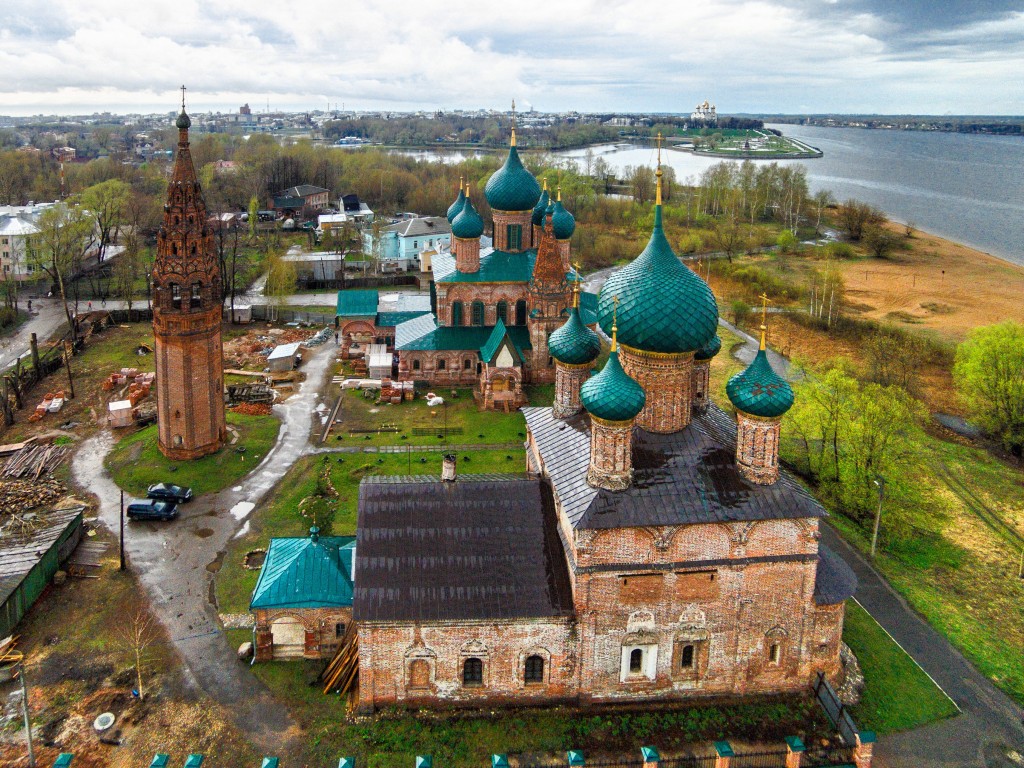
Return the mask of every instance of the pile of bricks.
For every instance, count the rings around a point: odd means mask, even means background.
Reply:
[[[399,404],[404,400],[411,401],[414,395],[413,381],[395,381],[388,378],[382,379],[382,386],[379,400],[384,403]]]
[[[66,398],[63,389],[56,392],[47,392],[42,401],[37,405],[33,413],[27,421],[36,422],[42,419],[48,412],[53,413],[59,412],[63,406]]]
[[[118,372],[112,373],[102,382],[102,389],[106,391],[111,391],[126,384],[133,385],[140,387],[145,387],[147,394],[152,385],[155,380],[155,372],[141,372],[135,368],[123,368]]]
[[[271,404],[261,403],[244,402],[234,406],[230,409],[232,412],[249,415],[272,415],[272,408]]]

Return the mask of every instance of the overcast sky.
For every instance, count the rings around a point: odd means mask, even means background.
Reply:
[[[302,0],[292,3],[245,0],[4,0],[0,35],[0,114],[170,111],[179,100],[178,85],[187,84],[192,109],[234,111],[246,101],[256,110],[270,109],[323,109],[338,102],[350,109],[506,108],[514,97],[518,106],[546,110],[687,112],[707,97],[724,113],[812,112],[1024,115],[1024,0],[658,0],[558,0],[536,3],[483,0],[389,0]]]

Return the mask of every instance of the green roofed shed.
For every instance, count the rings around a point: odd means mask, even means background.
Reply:
[[[54,763],[52,768],[70,768],[73,758],[73,753],[60,753]]]
[[[279,764],[279,758],[275,757],[265,756],[262,761],[261,768],[278,768]]]
[[[417,755],[415,761],[415,768],[432,768],[432,755]]]
[[[169,755],[164,753],[156,753],[151,762],[149,768],[166,768],[169,763]]]
[[[338,762],[338,768],[355,768],[355,762],[354,758],[350,757],[341,757]]]
[[[204,760],[204,755],[194,753],[189,755],[184,765],[184,768],[201,768]]]
[[[582,750],[569,750],[567,753],[567,762],[570,767],[574,768],[585,765],[584,754]]]
[[[355,537],[321,537],[315,526],[308,537],[290,537],[272,538],[250,605],[250,609],[343,607],[352,605],[353,589],[353,561],[355,553]]]
[[[363,290],[347,290],[338,292],[337,307],[337,317],[375,317],[378,309],[379,293],[376,289],[367,289]]]

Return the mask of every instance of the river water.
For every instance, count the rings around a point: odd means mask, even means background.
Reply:
[[[1024,138],[927,132],[832,128],[791,125],[772,125],[783,133],[822,149],[824,157],[779,163],[801,163],[806,167],[811,190],[830,189],[839,202],[852,197],[874,205],[899,221],[912,222],[923,230],[1024,265]],[[655,165],[655,149],[628,144],[605,144],[590,148],[615,170],[635,165]],[[678,180],[696,179],[702,171],[721,160],[678,151],[664,151],[663,162],[674,167]],[[455,153],[440,155],[427,151],[409,154],[426,159],[456,161],[465,155]],[[559,157],[575,159],[581,166],[587,149],[576,149],[556,153]]]

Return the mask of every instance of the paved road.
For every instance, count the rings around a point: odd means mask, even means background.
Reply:
[[[11,335],[0,338],[0,370],[5,370],[15,362],[18,356],[30,349],[30,336],[35,332],[40,343],[50,338],[66,320],[63,308],[58,299],[32,299],[33,310],[30,318]],[[23,299],[22,304],[28,306]]]
[[[309,446],[313,415],[333,357],[333,344],[316,348],[303,367],[308,378],[301,384],[298,394],[274,408],[283,421],[277,442],[256,469],[236,486],[199,499],[182,508],[184,514],[171,524],[133,523],[126,528],[126,547],[131,567],[150,594],[153,610],[167,629],[185,663],[188,682],[225,706],[239,727],[269,754],[281,754],[298,732],[287,711],[237,658],[218,627],[216,610],[211,600],[213,575],[229,539],[248,527],[246,519],[252,508],[238,509],[238,503],[257,504]],[[101,465],[116,440],[106,430],[84,442],[71,463],[74,480],[100,497],[100,519],[111,531],[118,531],[119,491]]]

